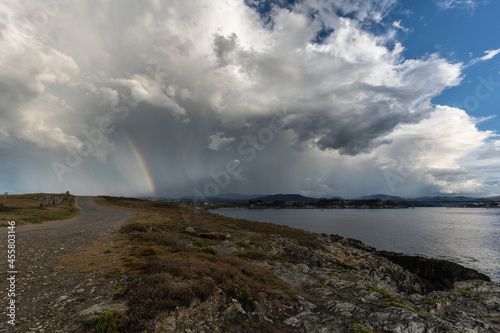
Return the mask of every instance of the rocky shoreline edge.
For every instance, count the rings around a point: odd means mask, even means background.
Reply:
[[[450,290],[454,288],[454,283],[469,280],[474,280],[491,281],[490,277],[476,270],[448,260],[434,258],[430,258],[416,255],[409,255],[402,253],[390,251],[380,250],[365,244],[362,241],[334,234],[329,235],[325,234],[320,234],[324,237],[329,238],[333,241],[341,242],[355,248],[374,253],[389,260],[407,270],[415,274],[420,280],[421,292],[426,293],[438,290]]]
[[[258,323],[268,322],[269,327],[279,327],[275,332],[349,332],[360,333],[373,332],[424,333],[447,332],[500,332],[500,284],[491,282],[488,276],[450,261],[406,255],[398,253],[377,250],[357,240],[336,235],[310,233],[325,245],[322,250],[312,250],[278,234],[267,248],[260,248],[270,256],[292,258],[294,260],[251,260],[255,264],[264,267],[281,279],[297,288],[302,294],[296,296],[296,305],[276,302],[270,297],[259,295],[263,301],[280,310],[272,313],[258,310],[246,314],[241,303],[234,299],[229,301],[222,291],[203,302],[195,302],[187,308],[179,308],[156,318],[154,332],[226,332],[225,327],[243,317],[252,318],[254,329],[251,325],[237,332],[260,332]],[[245,251],[231,246],[231,242],[226,240],[216,247],[216,251]]]
[[[451,261],[377,250],[358,240],[337,235],[315,234],[329,245],[326,253],[315,253],[307,255],[307,251],[302,253],[303,264],[274,265],[270,269],[278,275],[296,284],[298,281],[301,288],[316,299],[315,305],[302,301],[303,309],[296,315],[286,319],[285,323],[299,329],[299,332],[369,332],[427,333],[434,332],[500,332],[500,284],[493,282],[484,274]],[[287,248],[277,252],[288,252]],[[329,264],[334,264],[333,271]]]

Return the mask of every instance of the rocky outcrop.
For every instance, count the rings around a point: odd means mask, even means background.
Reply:
[[[252,313],[248,313],[244,310],[244,306],[237,300],[228,296],[223,290],[218,289],[205,301],[195,300],[189,307],[181,308],[163,314],[157,318],[152,332],[157,333],[198,332],[212,332],[216,333],[235,332],[253,332],[253,327],[257,327],[266,332],[294,332],[293,328],[289,326],[281,320],[275,320],[279,316],[273,313],[266,313],[259,311]],[[282,318],[286,318],[291,309],[287,309],[276,307],[276,313],[281,313]]]
[[[396,254],[380,253],[358,241],[336,236],[321,235],[321,239],[329,244],[325,251],[321,253],[323,265],[315,265],[317,261],[298,263],[269,263],[268,269],[285,280],[297,286],[313,299],[296,314],[286,319],[285,323],[295,328],[300,332],[406,332],[410,333],[445,332],[500,332],[500,284],[490,282],[487,276],[454,263],[441,260],[417,258]],[[402,257],[415,266],[407,265],[412,271],[396,263]]]
[[[489,277],[473,269],[470,269],[453,262],[432,258],[426,258],[418,256],[411,256],[393,252],[383,251],[378,251],[377,254],[384,257],[406,269],[418,276],[421,280],[424,287],[423,291],[428,292],[436,290],[449,290],[454,288],[454,283],[467,280],[477,280],[490,281]]]
[[[230,258],[235,255],[248,261],[248,265],[279,278],[280,284],[273,284],[276,288],[286,285],[292,293],[280,298],[261,291],[250,291],[257,304],[250,309],[245,306],[245,298],[236,300],[227,288],[218,284],[204,301],[196,298],[188,304],[165,310],[149,320],[143,332],[165,333],[190,332],[286,332],[314,333],[318,332],[347,333],[473,333],[500,332],[500,284],[488,281],[488,276],[447,261],[408,256],[396,253],[379,251],[356,240],[334,235],[307,234],[317,241],[317,246],[307,246],[298,239],[279,234],[269,234],[265,242],[257,241],[256,233],[247,232],[248,238],[213,239],[217,257]],[[121,313],[127,312],[126,306],[115,299],[87,308],[79,314],[88,320],[114,309]],[[263,275],[263,281],[277,282]]]
[[[129,309],[125,301],[121,300],[108,300],[95,304],[79,312],[79,320],[83,322],[90,323],[98,316],[111,312],[126,313]]]
[[[270,256],[265,260],[251,260],[251,262],[265,268],[300,291],[301,295],[296,295],[295,306],[288,307],[261,294],[261,301],[268,303],[268,308],[288,309],[280,314],[267,313],[259,306],[254,313],[246,313],[238,302],[219,290],[205,302],[196,301],[187,308],[181,308],[164,314],[157,319],[154,332],[267,332],[327,332],[350,333],[354,332],[407,333],[429,333],[448,332],[452,333],[500,332],[500,284],[489,282],[487,277],[475,271],[447,261],[407,256],[395,253],[379,252],[359,241],[334,235],[317,235],[321,249],[312,250],[280,235],[273,235],[275,239],[266,246],[257,248]],[[231,248],[231,243],[226,240],[219,246]],[[246,242],[248,248],[252,247],[251,242]]]

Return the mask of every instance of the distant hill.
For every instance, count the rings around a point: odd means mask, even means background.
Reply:
[[[377,199],[383,201],[391,201],[404,203],[408,203],[412,202],[418,207],[445,207],[449,206],[454,207],[461,207],[478,201],[491,200],[499,200],[499,197],[480,197],[458,196],[425,196],[414,198],[408,198],[383,194],[375,194],[373,195],[365,196],[354,199],[357,200],[372,200]],[[450,203],[446,202],[450,201]]]
[[[262,197],[263,196],[262,194],[258,195],[244,195],[233,193],[223,193],[218,196],[218,197],[230,200],[241,201],[246,201],[251,200],[258,197]]]
[[[232,193],[224,193],[214,197],[207,197],[207,202],[212,203],[232,203],[247,202],[257,197],[261,197],[263,195],[243,195]],[[170,201],[187,203],[202,202],[200,197],[193,196],[184,196]]]
[[[413,199],[416,201],[462,201],[467,202],[479,200],[489,200],[492,198],[481,198],[475,197],[457,196],[451,197],[453,196],[423,196],[425,197],[420,197]]]
[[[479,197],[457,196],[425,196],[414,198],[409,198],[384,194],[374,194],[351,199],[346,199],[338,196],[330,198],[318,198],[308,197],[298,194],[253,195],[244,195],[233,193],[223,193],[215,197],[206,197],[208,203],[245,203],[251,200],[261,200],[265,203],[271,203],[276,201],[308,203],[309,202],[317,202],[321,200],[335,200],[344,201],[367,200],[374,200],[400,202],[404,203],[413,202],[423,202],[419,205],[434,206],[447,206],[441,201],[460,201],[451,205],[458,206],[463,205],[459,202],[470,203],[482,200],[500,200],[500,196],[492,197]],[[188,203],[201,202],[201,198],[193,196],[184,196],[176,199],[155,197],[157,198],[142,198],[145,199],[150,199],[158,201],[171,201]]]
[[[378,200],[376,199],[383,201],[391,201],[400,202],[409,201],[410,199],[402,197],[397,196],[393,196],[384,194],[372,194],[374,195],[365,196],[355,199],[356,200]]]
[[[278,194],[274,195],[270,195],[259,197],[252,199],[253,200],[261,200],[266,203],[271,203],[276,201],[291,202],[315,202],[319,201],[319,199],[310,197],[306,197],[298,194]]]
[[[345,201],[346,199],[342,197],[338,196],[334,196],[336,197],[327,198],[329,199],[323,198],[318,199],[320,200],[326,200],[341,201]]]
[[[479,197],[457,196],[423,196],[425,197],[420,197],[413,199],[415,201],[415,205],[420,206],[424,206],[443,207],[447,206],[456,207],[461,207],[465,205],[471,204],[478,201],[493,200],[499,200],[498,197]],[[445,203],[449,201],[451,203]]]

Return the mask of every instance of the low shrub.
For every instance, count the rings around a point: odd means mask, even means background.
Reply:
[[[265,252],[262,250],[245,250],[243,251],[238,253],[237,256],[240,257],[255,260],[265,260],[269,259],[269,255]]]
[[[96,330],[100,333],[118,333],[122,331],[122,328],[126,326],[128,322],[128,317],[121,313],[113,310],[106,313],[98,315],[92,322],[92,324]]]
[[[193,242],[193,246],[200,247],[204,247],[205,245],[206,244],[202,241],[200,240],[196,240]]]
[[[112,294],[113,297],[123,297],[128,292],[128,288],[125,286],[124,286],[117,288]]]
[[[215,286],[215,282],[209,276],[203,276],[196,280],[186,279],[180,277],[176,277],[166,272],[163,272],[150,275],[143,276],[142,280],[129,292],[129,305],[135,308],[141,318],[153,318],[158,312],[172,310],[180,306],[189,306],[194,299],[198,298],[203,301],[209,297]]]
[[[193,246],[190,248],[196,251],[213,255],[217,254],[216,253],[214,248],[210,246],[205,246],[204,242],[201,241],[201,240],[197,240],[193,242]]]
[[[248,312],[253,312],[256,310],[258,303],[259,302],[255,301],[250,291],[250,288],[247,286],[242,287],[235,283],[234,288],[234,297],[241,303],[244,310]]]
[[[458,292],[464,296],[475,296],[479,294],[480,293],[475,292],[465,289],[456,289],[457,293]]]
[[[121,226],[119,230],[120,233],[128,234],[136,232],[148,232],[148,227],[146,224],[142,223],[129,223]]]
[[[165,232],[150,232],[146,233],[142,233],[137,235],[137,238],[140,240],[153,242],[159,245],[168,247],[177,248],[182,246],[177,237]]]
[[[159,251],[156,248],[152,247],[147,247],[142,249],[141,249],[139,253],[138,252],[138,256],[145,257],[154,257],[159,255]]]
[[[432,298],[427,300],[423,303],[426,304],[433,305],[441,303],[443,303],[443,304],[447,302],[445,299],[440,299]]]

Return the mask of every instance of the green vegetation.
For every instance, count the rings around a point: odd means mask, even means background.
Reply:
[[[117,333],[121,332],[123,327],[125,326],[128,321],[128,317],[120,312],[114,311],[110,311],[106,313],[98,315],[92,322],[92,324],[96,330],[100,333]]]
[[[319,283],[314,285],[315,288],[322,288],[327,290],[334,294],[338,293],[331,287],[324,283]]]
[[[239,250],[241,249],[245,249],[251,247],[251,245],[246,243],[242,241],[238,241],[231,245],[233,247],[234,247]]]
[[[253,312],[257,309],[258,302],[254,300],[253,296],[251,294],[249,286],[241,287],[237,284],[235,284],[234,289],[234,295],[237,300],[241,303],[244,310],[248,312]]]
[[[445,299],[440,299],[433,298],[426,300],[424,303],[424,304],[433,305],[441,303],[443,304],[447,302]]]
[[[336,277],[340,280],[342,279],[340,274],[339,273],[339,272],[332,270],[326,274],[331,275],[332,275]]]
[[[336,264],[343,268],[347,270],[353,270],[355,271],[360,270],[358,268],[352,265],[345,263],[340,262]]]
[[[193,243],[194,246],[197,247],[204,247],[205,245],[205,243],[203,241],[199,240],[195,240]]]
[[[215,255],[215,250],[214,248],[210,246],[206,246],[203,241],[199,240],[197,240],[192,244],[194,244],[191,248],[199,252]]]
[[[369,283],[365,284],[365,288],[368,290],[377,292],[381,294],[384,298],[391,298],[392,296],[390,293],[383,289],[381,289],[371,284],[367,284]]]
[[[359,324],[356,324],[356,325],[352,327],[352,332],[355,333],[371,333],[371,331],[363,325]]]
[[[471,290],[463,289],[454,289],[458,292],[464,296],[475,296],[479,294],[480,293],[469,291]]]
[[[44,193],[33,193],[35,194],[12,195],[8,195],[6,207],[0,207],[0,218],[1,222],[0,227],[6,227],[7,225],[6,221],[16,221],[16,225],[24,225],[35,224],[52,221],[57,221],[71,218],[79,214],[80,211],[76,205],[75,196],[69,195],[58,205],[51,206],[42,208],[38,207],[38,197],[48,195]]]
[[[128,292],[128,288],[126,286],[122,286],[118,288],[117,289],[115,292],[113,292],[112,296],[117,297],[123,297]]]
[[[253,260],[261,261],[265,260],[270,259],[270,255],[265,252],[266,251],[260,250],[246,250],[236,254],[237,256],[241,258],[245,258]]]
[[[402,304],[395,301],[390,301],[388,302],[387,302],[380,304],[380,307],[384,308],[389,307],[397,307],[414,312],[415,312],[415,310],[407,306]]]
[[[443,315],[438,313],[433,312],[432,314],[431,312],[431,314],[444,320],[447,320],[446,316]]]

